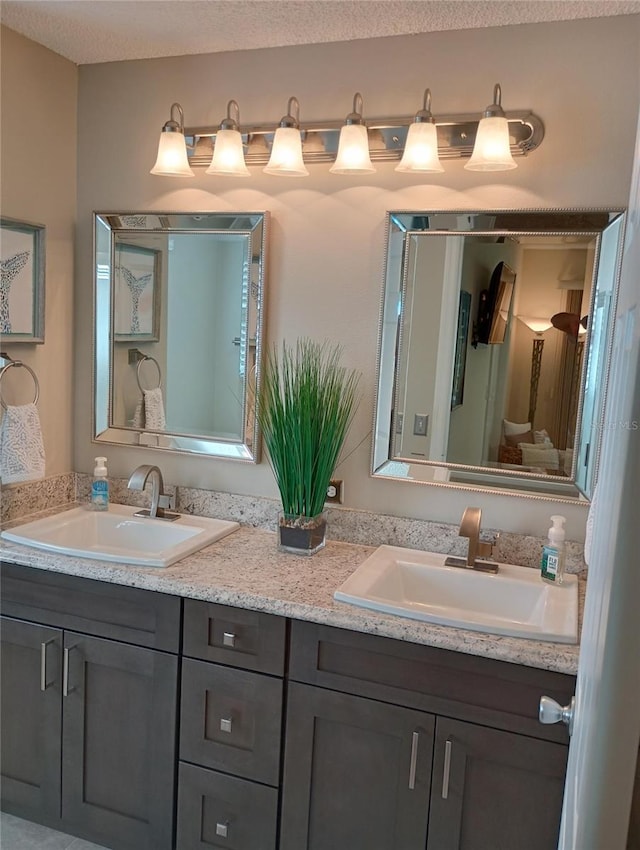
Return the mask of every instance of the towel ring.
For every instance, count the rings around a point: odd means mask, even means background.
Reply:
[[[3,367],[0,371],[0,384],[7,370],[13,367],[23,367],[30,373],[34,381],[35,387],[35,396],[32,404],[37,404],[39,398],[40,388],[38,379],[33,369],[22,361],[12,360]],[[0,388],[0,404],[5,411],[7,409],[7,405],[4,400]]]
[[[144,393],[145,389],[142,385],[141,381],[140,372],[142,364],[146,361],[150,361],[154,363],[158,372],[158,383],[156,389],[160,388],[162,383],[162,373],[158,361],[154,358],[144,354],[138,361],[136,371],[136,378],[138,386],[141,392]],[[154,389],[152,386],[147,389]]]

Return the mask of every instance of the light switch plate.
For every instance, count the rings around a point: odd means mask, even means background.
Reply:
[[[414,414],[414,425],[413,434],[416,436],[427,436],[429,415],[425,414]]]

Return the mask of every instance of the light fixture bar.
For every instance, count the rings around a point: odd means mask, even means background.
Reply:
[[[454,114],[433,117],[437,130],[439,155],[441,159],[469,158],[472,154],[480,117],[476,114]],[[389,161],[400,160],[404,148],[409,127],[416,120],[414,115],[398,118],[366,119],[370,142],[370,156],[372,161]],[[334,162],[337,153],[340,130],[345,120],[301,123],[303,157],[307,163]],[[544,125],[540,118],[530,111],[511,111],[505,113],[508,122],[512,156],[523,156],[536,149],[544,139]],[[242,126],[246,165],[265,165],[268,161],[275,131],[274,126]],[[195,146],[193,150],[189,149],[189,163],[193,166],[208,166],[211,162],[213,143],[219,127],[187,127],[184,132],[188,143]],[[262,137],[266,145],[249,145],[250,140]],[[375,131],[376,145],[372,144],[373,131]]]

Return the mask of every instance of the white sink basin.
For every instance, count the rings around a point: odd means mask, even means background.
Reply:
[[[183,515],[174,521],[135,517],[134,513],[140,508],[111,504],[107,512],[96,512],[80,507],[49,517],[33,521],[1,533],[1,537],[22,544],[63,554],[100,560],[146,566],[166,567],[240,528],[237,522]]]
[[[334,599],[374,610],[394,614],[438,624],[497,634],[567,643],[577,643],[578,609],[577,578],[572,575],[566,576],[562,586],[554,586],[542,581],[538,569],[501,564],[497,576],[462,568],[445,566],[446,555],[382,545],[334,593]]]

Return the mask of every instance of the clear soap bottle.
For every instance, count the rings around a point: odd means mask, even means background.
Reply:
[[[565,544],[565,530],[564,525],[566,518],[560,515],[555,515],[551,517],[552,524],[548,532],[548,540],[543,548],[541,564],[541,576],[544,581],[558,585],[563,584],[566,557]]]
[[[108,510],[109,498],[109,486],[107,476],[106,457],[97,457],[95,460],[95,465],[91,487],[90,504],[92,509],[96,511],[104,511]]]

